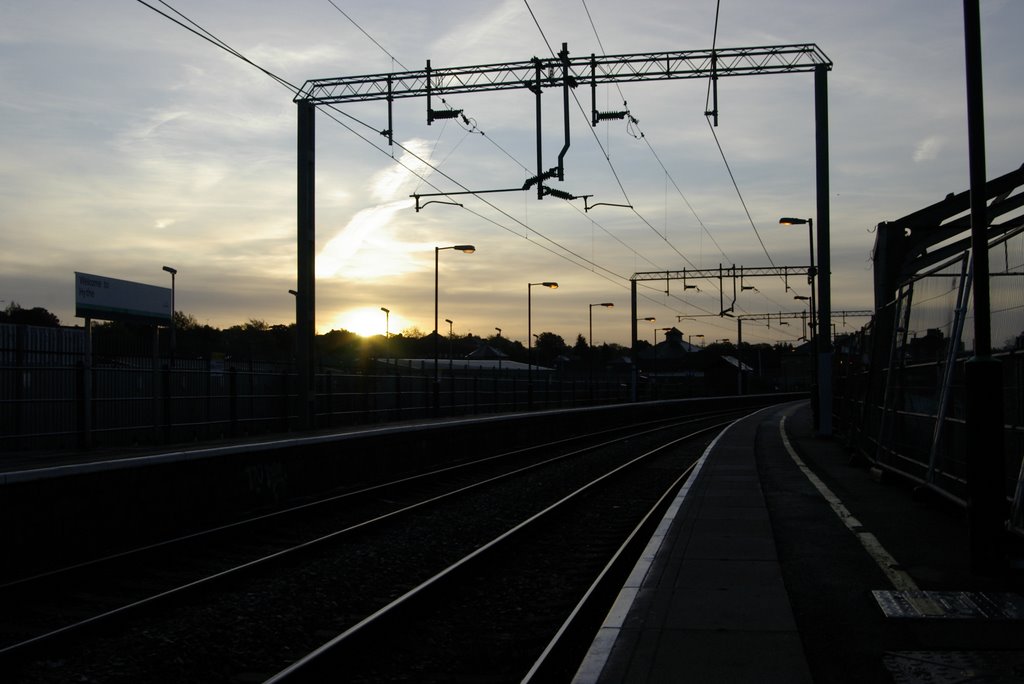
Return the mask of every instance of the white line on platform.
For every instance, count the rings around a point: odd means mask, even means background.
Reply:
[[[902,591],[919,591],[918,587],[909,574],[899,569],[899,564],[891,554],[887,551],[873,534],[864,530],[861,524],[822,480],[815,475],[802,460],[791,445],[785,430],[786,415],[780,419],[779,428],[783,443],[787,451],[798,467],[826,500],[845,526],[852,532],[896,589]]]

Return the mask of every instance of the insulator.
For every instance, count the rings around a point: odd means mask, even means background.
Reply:
[[[557,174],[557,168],[553,168],[544,172],[539,176],[532,176],[525,181],[522,189],[526,190],[539,181],[552,178]]]
[[[449,110],[430,110],[430,115],[432,119],[451,119],[459,117],[462,114],[463,110],[447,109]]]
[[[624,119],[629,112],[624,111],[619,112],[597,112],[597,120],[599,121],[603,120]]]
[[[547,193],[557,198],[568,200],[573,200],[577,198],[570,193],[557,189],[546,187],[545,189]]]

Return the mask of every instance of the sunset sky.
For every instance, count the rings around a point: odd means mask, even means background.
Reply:
[[[594,342],[629,343],[629,280],[632,273],[725,266],[807,266],[807,228],[779,226],[780,216],[813,217],[815,209],[813,77],[808,73],[720,79],[718,128],[706,120],[707,80],[631,83],[598,88],[599,110],[628,110],[638,122],[589,123],[590,88],[579,87],[571,104],[571,144],[560,189],[611,205],[584,211],[583,203],[519,192],[467,195],[415,211],[411,193],[517,188],[536,171],[535,97],[528,90],[450,95],[434,106],[462,109],[468,120],[426,121],[426,101],[412,98],[394,103],[394,147],[379,132],[389,126],[385,102],[353,104],[317,118],[317,329],[383,334],[387,307],[390,332],[433,329],[434,247],[473,243],[476,253],[440,252],[440,319],[453,319],[455,334],[502,335],[526,342],[528,282],[559,281],[558,290],[533,288],[533,332],[553,331],[571,344],[588,330],[589,304],[613,301],[615,308],[593,308]],[[0,305],[43,306],[74,326],[74,271],[170,287],[164,264],[177,269],[176,308],[218,328],[258,319],[273,323],[293,323],[296,280],[296,108],[291,91],[264,73],[136,1],[9,0],[0,5]],[[870,309],[873,227],[968,188],[962,1],[956,0],[721,0],[707,0],[512,0],[443,2],[312,0],[178,0],[152,5],[184,22],[186,17],[264,69],[299,87],[306,79],[447,67],[481,65],[549,57],[565,43],[573,56],[814,43],[835,63],[829,75],[833,311]],[[982,0],[988,176],[1000,176],[1024,163],[1023,1]],[[698,281],[699,292],[674,283],[644,283],[638,311],[644,340],[670,325],[710,340],[735,337],[735,322],[719,318],[718,281]],[[767,278],[747,281],[735,304],[740,314],[802,312],[806,282]],[[563,141],[560,91],[544,93],[544,168],[553,167]],[[794,341],[801,333],[795,325],[745,325],[745,342]],[[836,320],[838,329],[859,327],[864,319]]]

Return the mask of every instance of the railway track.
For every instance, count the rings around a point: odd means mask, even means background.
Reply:
[[[681,421],[665,422],[472,459],[441,469],[370,486],[201,533],[0,586],[0,597],[10,608],[2,619],[0,662],[24,681],[66,681],[69,675],[113,681],[261,681],[268,677],[302,680],[312,671],[344,667],[346,678],[355,677],[354,662],[368,663],[364,681],[400,680],[402,672],[449,673],[457,657],[468,672],[480,666],[478,648],[461,657],[437,644],[473,643],[482,637],[481,624],[497,623],[496,643],[515,642],[514,653],[533,654],[525,657],[491,651],[487,661],[524,675],[541,651],[567,652],[529,624],[561,625],[584,593],[596,593],[593,566],[619,554],[623,538],[639,535],[632,502],[651,500],[649,491],[693,459],[707,438],[691,437],[683,449],[680,435],[692,435],[728,419],[716,415]],[[452,611],[457,600],[475,607],[513,585],[524,590],[475,614]],[[547,577],[565,585],[564,591],[548,584],[543,617],[528,593]],[[393,657],[398,645],[427,644],[426,653],[412,648],[402,662]],[[350,650],[357,643],[359,659],[307,654]],[[453,628],[437,633],[438,609],[450,626],[461,624],[463,637]],[[394,624],[420,624],[419,636],[390,629]],[[501,634],[531,633],[530,647]],[[391,675],[373,670],[381,661],[397,663]],[[611,502],[616,515],[596,514],[600,501]],[[657,443],[673,443],[674,462]],[[394,619],[413,610],[419,622]],[[517,613],[525,614],[526,624],[509,621]],[[545,534],[532,537],[524,531],[538,529]]]

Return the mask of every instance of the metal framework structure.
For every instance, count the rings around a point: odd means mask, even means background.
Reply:
[[[807,276],[808,266],[747,267],[734,265],[727,267],[720,264],[717,269],[688,269],[634,273],[631,277],[631,301],[632,313],[631,348],[635,348],[637,339],[637,282],[656,281],[665,281],[667,294],[671,280],[682,280],[684,291],[696,288],[690,281],[697,280],[718,280],[720,295],[720,311],[718,316],[736,317],[733,312],[737,296],[737,279],[741,284],[741,290],[755,289],[751,286],[742,285],[745,278],[769,277],[782,278],[788,291],[788,280],[790,276]],[[725,305],[725,288],[722,283],[727,279],[732,281],[733,288],[732,299],[729,306]]]
[[[429,61],[423,70],[348,77],[307,80],[294,99],[298,107],[297,194],[297,289],[296,304],[298,392],[303,426],[313,427],[314,408],[315,253],[315,108],[348,102],[383,101],[388,102],[388,128],[381,132],[390,139],[393,133],[392,105],[395,100],[422,97],[427,98],[427,122],[459,115],[457,110],[434,111],[431,98],[460,93],[529,89],[537,96],[538,159],[540,155],[540,101],[543,88],[559,87],[567,99],[569,89],[589,83],[593,94],[598,84],[661,80],[711,78],[714,85],[719,77],[813,72],[815,86],[814,109],[815,113],[816,179],[819,280],[819,324],[824,331],[829,330],[829,219],[827,74],[833,62],[814,44],[806,44],[596,56],[570,57],[566,44],[556,57],[506,63],[450,68],[433,68]],[[819,366],[830,374],[831,349],[819,355]],[[538,169],[538,196],[543,198],[542,180],[552,174]],[[561,176],[561,161],[569,142],[566,118],[566,138],[557,169]],[[831,414],[818,432],[831,434]],[[831,407],[831,397],[823,398],[830,385],[822,389],[823,406]],[[594,105],[593,123],[601,118]]]
[[[486,65],[443,68],[432,68],[429,61],[424,69],[404,72],[307,80],[294,99],[319,105],[361,101],[380,101],[451,94],[528,88],[534,85],[538,63],[544,72],[543,86],[562,86],[562,67],[566,62],[571,86],[585,84],[595,85],[626,82],[804,72],[810,72],[821,66],[832,68],[832,63],[816,44],[791,45],[645,53],[599,56],[535,58],[524,61]]]
[[[972,235],[938,247],[935,247],[971,232],[971,215],[959,216],[970,209],[972,191],[968,189],[955,194],[951,193],[942,200],[898,219],[878,224],[873,253],[875,293],[875,309],[881,309],[894,299],[901,284],[929,267],[971,247]],[[1024,224],[1024,218],[1019,216],[997,225],[994,220],[1024,206],[1024,164],[1017,169],[987,182],[981,190],[986,206],[985,240],[992,240]]]

